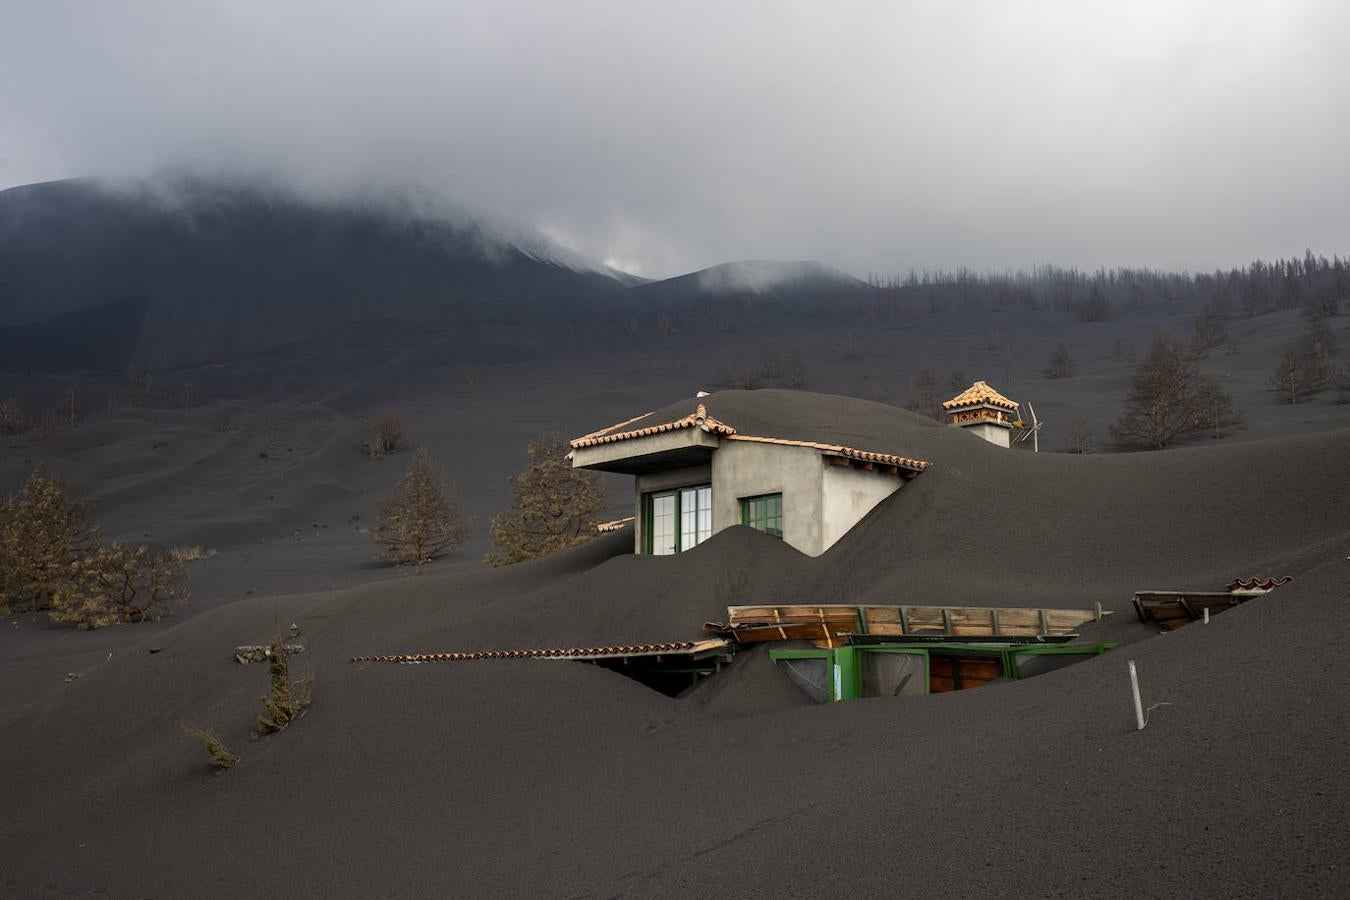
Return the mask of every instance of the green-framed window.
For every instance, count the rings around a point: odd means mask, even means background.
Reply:
[[[782,493],[775,493],[740,499],[742,524],[779,538],[783,537]]]
[[[643,509],[646,553],[652,555],[671,555],[693,547],[710,537],[712,532],[712,486],[704,484],[644,494]]]

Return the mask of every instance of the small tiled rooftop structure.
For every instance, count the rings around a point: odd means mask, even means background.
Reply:
[[[1015,411],[1019,408],[1020,404],[1007,398],[983,381],[976,381],[970,387],[950,400],[946,401],[942,404],[945,411],[968,406],[983,405],[989,405]]]
[[[984,381],[976,381],[966,390],[941,405],[948,414],[952,425],[970,430],[989,442],[1005,447],[1010,446],[1009,431],[1020,424],[1015,417],[1020,404],[1004,396]]]

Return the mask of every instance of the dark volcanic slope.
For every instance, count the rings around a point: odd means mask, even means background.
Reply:
[[[542,308],[577,304],[615,294],[632,281],[612,273],[581,268],[499,236],[476,223],[456,224],[426,216],[356,203],[311,203],[286,192],[248,186],[185,180],[115,189],[90,180],[32,185],[0,192],[0,326],[0,349],[22,347],[50,337],[50,319],[77,311],[114,309],[131,319],[137,340],[118,344],[121,368],[132,359],[158,367],[253,353],[292,342],[334,339],[360,323],[366,340],[386,332],[407,335],[429,328],[444,330],[489,318],[526,317]],[[72,364],[69,346],[51,358],[21,361],[24,368],[55,371],[106,366],[105,354],[90,353]]]
[[[822,303],[831,298],[873,293],[870,285],[834,268],[812,261],[743,260],[727,263],[686,274],[633,287],[629,293],[633,299],[644,305],[659,304],[667,308],[686,303],[712,299],[805,300]]]
[[[1349,432],[1114,458],[1035,457],[999,450],[883,406],[808,395],[729,393],[709,399],[712,412],[746,431],[850,434],[859,446],[907,452],[935,463],[827,555],[813,561],[760,534],[734,528],[679,558],[627,556],[627,534],[608,536],[569,554],[501,571],[432,573],[328,594],[251,599],[219,607],[174,627],[146,627],[140,646],[65,631],[30,640],[6,633],[0,677],[27,688],[0,713],[0,793],[28,815],[3,819],[6,893],[233,894],[260,879],[289,894],[690,895],[716,890],[737,896],[916,893],[1145,896],[1344,895],[1350,884],[1341,835],[1350,823],[1347,675],[1339,640],[1350,622]],[[1090,636],[1131,642],[1125,650],[1037,679],[952,695],[804,707],[754,654],[683,700],[668,700],[619,675],[571,663],[528,661],[396,666],[345,662],[351,654],[686,638],[727,603],[812,597],[827,600],[1104,602],[1117,613]],[[299,621],[316,681],[314,708],[284,734],[247,742],[265,673],[229,661],[229,647]],[[1130,588],[1212,584],[1236,574],[1295,574],[1294,584],[1200,626],[1156,638],[1127,613]],[[206,774],[203,754],[175,731],[183,714],[215,726],[245,759],[222,777]],[[1152,718],[1144,733],[1133,731],[1125,659],[1138,659]],[[38,654],[82,675],[68,684]]]

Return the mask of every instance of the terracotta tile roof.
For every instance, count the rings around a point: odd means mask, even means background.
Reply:
[[[605,533],[618,531],[635,521],[635,516],[630,516],[623,518],[598,524],[596,528],[598,532]]]
[[[626,427],[651,415],[647,413],[579,437],[568,442],[573,449],[585,448],[689,428],[697,428],[729,439],[810,448],[861,461],[893,466],[915,473],[924,471],[931,463],[898,455],[859,449],[831,443],[739,434],[734,427],[709,415],[704,404],[699,403],[694,412],[679,419],[625,431]],[[629,519],[598,525],[600,531],[617,530],[625,525]],[[1015,408],[1017,404],[1000,397]],[[978,381],[976,387],[985,384]]]
[[[721,435],[734,435],[736,429],[708,415],[705,405],[700,402],[694,412],[687,416],[676,420],[626,431],[618,430],[645,417],[640,416],[570,441],[570,446],[575,449],[594,446],[689,428],[698,428],[709,433]]]
[[[943,402],[942,407],[946,410],[970,405],[986,404],[1011,410],[1017,410],[1020,404],[1005,397],[983,381],[976,381],[972,386],[950,400]]]
[[[540,648],[411,654],[355,656],[349,662],[386,662],[411,664],[446,661],[464,661],[494,659],[598,659],[678,653],[692,654],[719,650],[728,646],[728,642],[721,639],[707,639],[698,641],[688,641],[596,647]]]
[[[1292,576],[1284,576],[1276,578],[1236,578],[1227,585],[1228,592],[1247,591],[1268,591],[1293,581]]]
[[[861,450],[841,445],[817,442],[737,434],[728,435],[729,440],[744,441],[810,448],[863,461],[894,466],[916,472],[922,472],[931,465],[927,462],[892,454]]]

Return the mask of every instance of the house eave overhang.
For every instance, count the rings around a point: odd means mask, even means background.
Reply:
[[[712,452],[720,445],[718,436],[698,428],[684,428],[678,430],[666,431],[609,443],[597,443],[573,448],[571,455],[573,468],[636,475],[709,464]]]

